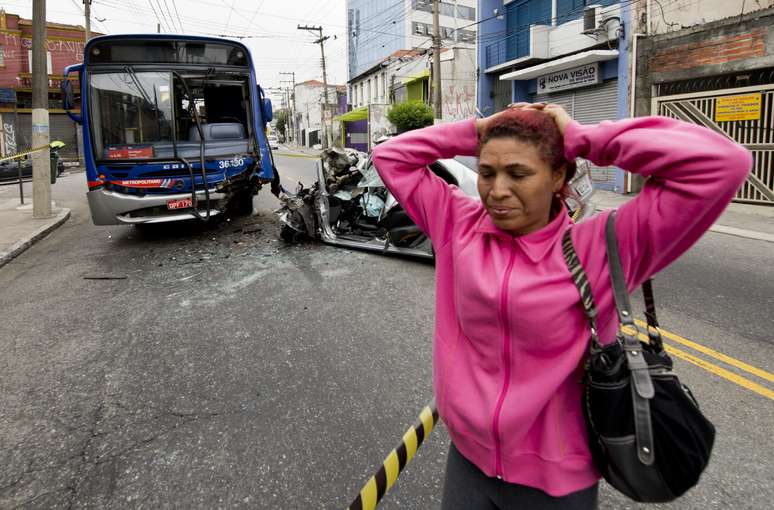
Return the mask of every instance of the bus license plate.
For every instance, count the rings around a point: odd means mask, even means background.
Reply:
[[[183,209],[192,207],[192,198],[185,198],[181,199],[168,200],[167,204],[168,210],[172,210]]]

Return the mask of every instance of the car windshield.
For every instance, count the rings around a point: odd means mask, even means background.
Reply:
[[[248,152],[250,148],[249,133],[249,95],[248,76],[242,72],[230,73],[174,72],[136,72],[128,65],[123,72],[95,74],[91,76],[91,117],[95,153],[99,159],[149,159],[179,156],[194,158],[198,156],[202,135],[205,140],[205,156],[225,156]],[[200,131],[195,118],[197,114],[202,125]]]

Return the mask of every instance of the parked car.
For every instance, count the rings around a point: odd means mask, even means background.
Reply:
[[[316,166],[317,182],[308,189],[300,183],[294,194],[284,190],[280,195],[282,206],[278,211],[280,222],[280,237],[290,243],[309,238],[344,247],[433,259],[434,255],[430,240],[416,225],[383,184],[369,155],[355,150],[333,148],[324,150]],[[466,164],[454,159],[441,159],[428,166],[430,170],[450,184],[458,187],[467,195],[476,200],[480,200],[477,189],[477,174],[470,161],[464,160]],[[581,219],[595,213],[591,198],[593,191],[587,166],[579,165],[578,172],[570,184],[574,197],[566,202],[575,220]]]
[[[51,142],[50,157],[51,181],[52,185],[56,181],[56,177],[60,176],[64,170],[64,166],[63,162],[59,157],[58,151],[66,145],[60,141]],[[19,164],[19,159],[0,161],[0,182],[14,181],[18,180]],[[32,162],[31,155],[26,155],[21,161],[22,180],[32,179]]]
[[[279,149],[279,141],[277,136],[273,135],[268,135],[267,139],[270,149],[275,150],[275,149]]]

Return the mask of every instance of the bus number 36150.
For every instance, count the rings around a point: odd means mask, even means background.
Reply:
[[[228,160],[218,160],[218,168],[223,169],[235,167],[239,167],[243,166],[245,162],[243,158],[236,158]]]

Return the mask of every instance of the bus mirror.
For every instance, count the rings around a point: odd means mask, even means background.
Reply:
[[[263,98],[262,110],[263,116],[263,120],[267,123],[272,121],[273,117],[272,104],[270,98]]]
[[[64,79],[61,84],[61,88],[63,104],[63,109],[68,110],[72,110],[74,107],[74,96],[71,83],[69,79]]]

